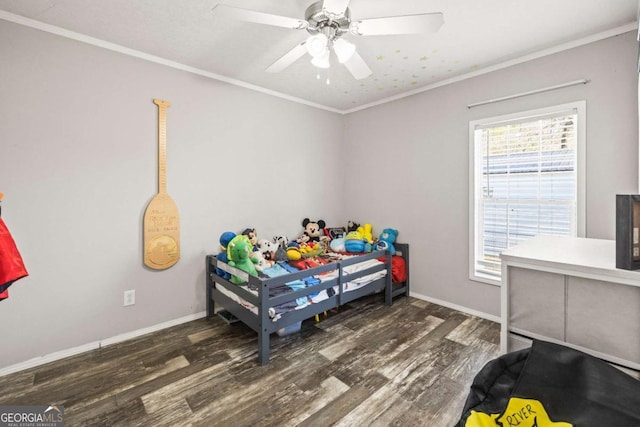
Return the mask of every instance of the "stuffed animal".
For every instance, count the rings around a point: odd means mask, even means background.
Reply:
[[[352,253],[362,253],[371,251],[371,244],[366,240],[361,232],[357,231],[352,231],[347,234],[345,238],[344,245],[347,252]]]
[[[256,270],[259,272],[261,272],[268,268],[272,267],[275,262],[276,261],[267,260],[263,257],[262,253],[258,252],[253,252],[253,254],[252,258],[255,258],[256,261],[254,262]]]
[[[326,225],[325,220],[312,221],[308,218],[305,218],[302,223],[304,229],[303,234],[300,238],[296,239],[298,243],[316,242],[320,241],[320,237],[324,235],[324,229]]]
[[[282,248],[286,248],[287,247],[289,243],[289,239],[285,236],[274,236],[273,239],[274,242],[280,244],[278,245]]]
[[[241,234],[247,236],[249,239],[253,248],[253,252],[258,251],[258,249],[257,245],[258,239],[257,234],[255,228],[245,228]]]
[[[331,250],[339,253],[346,252],[345,242],[345,238],[343,237],[339,237],[341,238],[336,238],[332,240],[331,239],[330,246]]]
[[[301,245],[296,242],[290,242],[287,247],[286,250],[287,259],[292,261],[296,261],[302,258],[302,255],[300,251],[300,246]]]
[[[286,249],[289,243],[289,239],[284,236],[274,236],[273,239],[274,243],[278,244],[278,247],[275,253],[275,261],[286,261],[289,259],[286,252]]]
[[[391,255],[395,255],[396,251],[394,245],[398,234],[398,230],[390,228],[386,228],[381,233],[375,246],[375,250],[389,250]]]
[[[356,230],[362,234],[364,239],[369,243],[373,243],[372,225],[368,223],[358,227]]]
[[[360,225],[360,224],[355,222],[351,220],[349,220],[347,224],[347,232],[349,232],[356,231]]]
[[[227,249],[230,266],[237,268],[251,275],[256,276],[258,275],[254,264],[258,262],[257,258],[251,256],[252,252],[252,246],[249,238],[245,235],[240,235],[233,238],[230,242]],[[238,284],[242,284],[245,280],[238,276],[232,275],[231,282]]]
[[[258,251],[266,261],[275,261],[275,256],[276,252],[280,246],[278,242],[270,241],[266,239],[259,239],[257,243]]]
[[[234,232],[227,231],[227,232],[222,233],[219,239],[220,247],[220,252],[215,257],[220,261],[228,264],[229,261],[227,251],[227,247],[229,243],[236,235]],[[225,278],[227,280],[231,279],[231,274],[228,273],[220,268],[216,267],[216,274],[221,277]]]

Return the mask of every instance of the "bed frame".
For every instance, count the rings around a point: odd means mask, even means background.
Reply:
[[[235,274],[246,274],[218,261],[214,255],[206,255],[206,278],[207,318],[214,316],[216,303],[258,333],[258,356],[260,364],[264,365],[269,362],[270,342],[270,334],[326,311],[340,306],[366,295],[384,290],[384,300],[386,305],[391,306],[395,295],[409,295],[409,244],[395,243],[397,254],[404,258],[407,272],[406,282],[401,283],[392,283],[391,256],[388,251],[376,251],[278,277],[264,279],[248,275],[248,283],[258,289],[258,295],[219,276],[215,271],[218,266]],[[323,301],[311,304],[306,307],[285,313],[275,322],[269,317],[268,308],[330,288],[336,285],[340,285],[336,294]],[[282,295],[269,297],[269,289],[293,281],[333,270],[337,270],[339,274],[336,278],[322,282],[317,285],[293,291]],[[375,280],[352,291],[344,292],[342,285],[355,279],[384,269],[388,272],[385,277]],[[360,262],[385,257],[386,262],[351,274],[346,274],[343,268]],[[257,315],[216,288],[221,286],[256,306],[258,311]]]

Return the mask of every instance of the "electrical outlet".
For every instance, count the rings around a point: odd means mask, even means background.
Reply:
[[[124,306],[130,306],[135,304],[135,290],[128,290],[124,291]]]

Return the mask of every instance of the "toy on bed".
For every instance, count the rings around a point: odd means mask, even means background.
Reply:
[[[300,245],[297,241],[292,241],[287,245],[286,250],[287,260],[295,261],[301,259],[302,256],[300,250]]]
[[[350,220],[349,220],[347,224],[347,232],[357,231],[357,230],[360,226],[360,224],[354,221]]]
[[[277,248],[275,252],[275,258],[274,258],[276,262],[287,261],[288,259],[286,249],[289,243],[289,239],[285,236],[274,236],[273,239],[274,243],[277,244]]]
[[[289,243],[289,239],[285,236],[274,236],[273,239],[274,242],[278,244],[280,248],[285,248],[287,247]]]
[[[346,228],[344,227],[326,227],[324,230],[324,235],[326,239],[330,241],[339,238],[343,238],[346,233]]]
[[[390,228],[387,228],[382,231],[374,247],[375,250],[389,250],[391,255],[395,255],[396,251],[394,245],[396,241],[398,233],[398,230]]]
[[[234,267],[254,276],[258,276],[256,268],[254,264],[258,262],[257,258],[252,256],[252,247],[251,242],[246,235],[240,235],[233,238],[230,242],[227,249],[229,262],[227,263],[231,266]],[[234,275],[231,275],[231,283],[240,284],[246,281],[242,278]]]
[[[308,258],[315,257],[321,255],[325,252],[325,248],[323,243],[319,242],[310,242],[308,243],[304,243],[300,245],[300,251],[302,255],[302,258]]]
[[[347,234],[344,241],[344,245],[346,252],[353,253],[360,253],[371,252],[372,246],[364,236],[361,231],[352,231]]]
[[[299,244],[311,242],[318,242],[324,234],[324,229],[326,225],[324,220],[311,221],[309,218],[305,218],[302,223],[304,230],[302,235],[296,240]]]
[[[258,251],[255,252],[254,251],[252,257],[256,259],[255,265],[256,269],[258,272],[262,272],[266,269],[270,268],[271,267],[275,264],[275,261],[265,259],[262,253]]]
[[[225,263],[229,262],[227,251],[227,247],[231,240],[236,237],[236,233],[228,231],[223,233],[222,233],[219,239],[220,247],[220,252],[216,256],[217,259]],[[219,268],[216,268],[216,274],[228,280],[231,278],[231,274]]]
[[[330,249],[334,252],[338,253],[342,253],[346,252],[345,241],[346,241],[345,237],[340,237],[338,238],[332,239],[330,243]]]
[[[257,233],[255,228],[245,228],[241,234],[247,236],[252,246],[254,252],[258,251],[258,240]]]
[[[300,243],[294,242],[290,242],[286,250],[286,254],[289,261],[295,261],[299,260],[303,258],[310,258],[315,257],[321,255],[325,252],[325,248],[323,244],[319,242]]]
[[[259,239],[257,243],[258,251],[266,261],[275,261],[275,256],[276,252],[279,247],[279,243],[265,239]]]
[[[361,233],[365,241],[370,244],[373,244],[373,242],[372,225],[368,223],[365,224],[357,228],[357,231]]]

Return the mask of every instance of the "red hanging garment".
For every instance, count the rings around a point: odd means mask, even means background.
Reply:
[[[16,281],[28,275],[21,256],[10,233],[1,217],[0,218],[0,300],[8,298],[8,294],[7,289]]]

